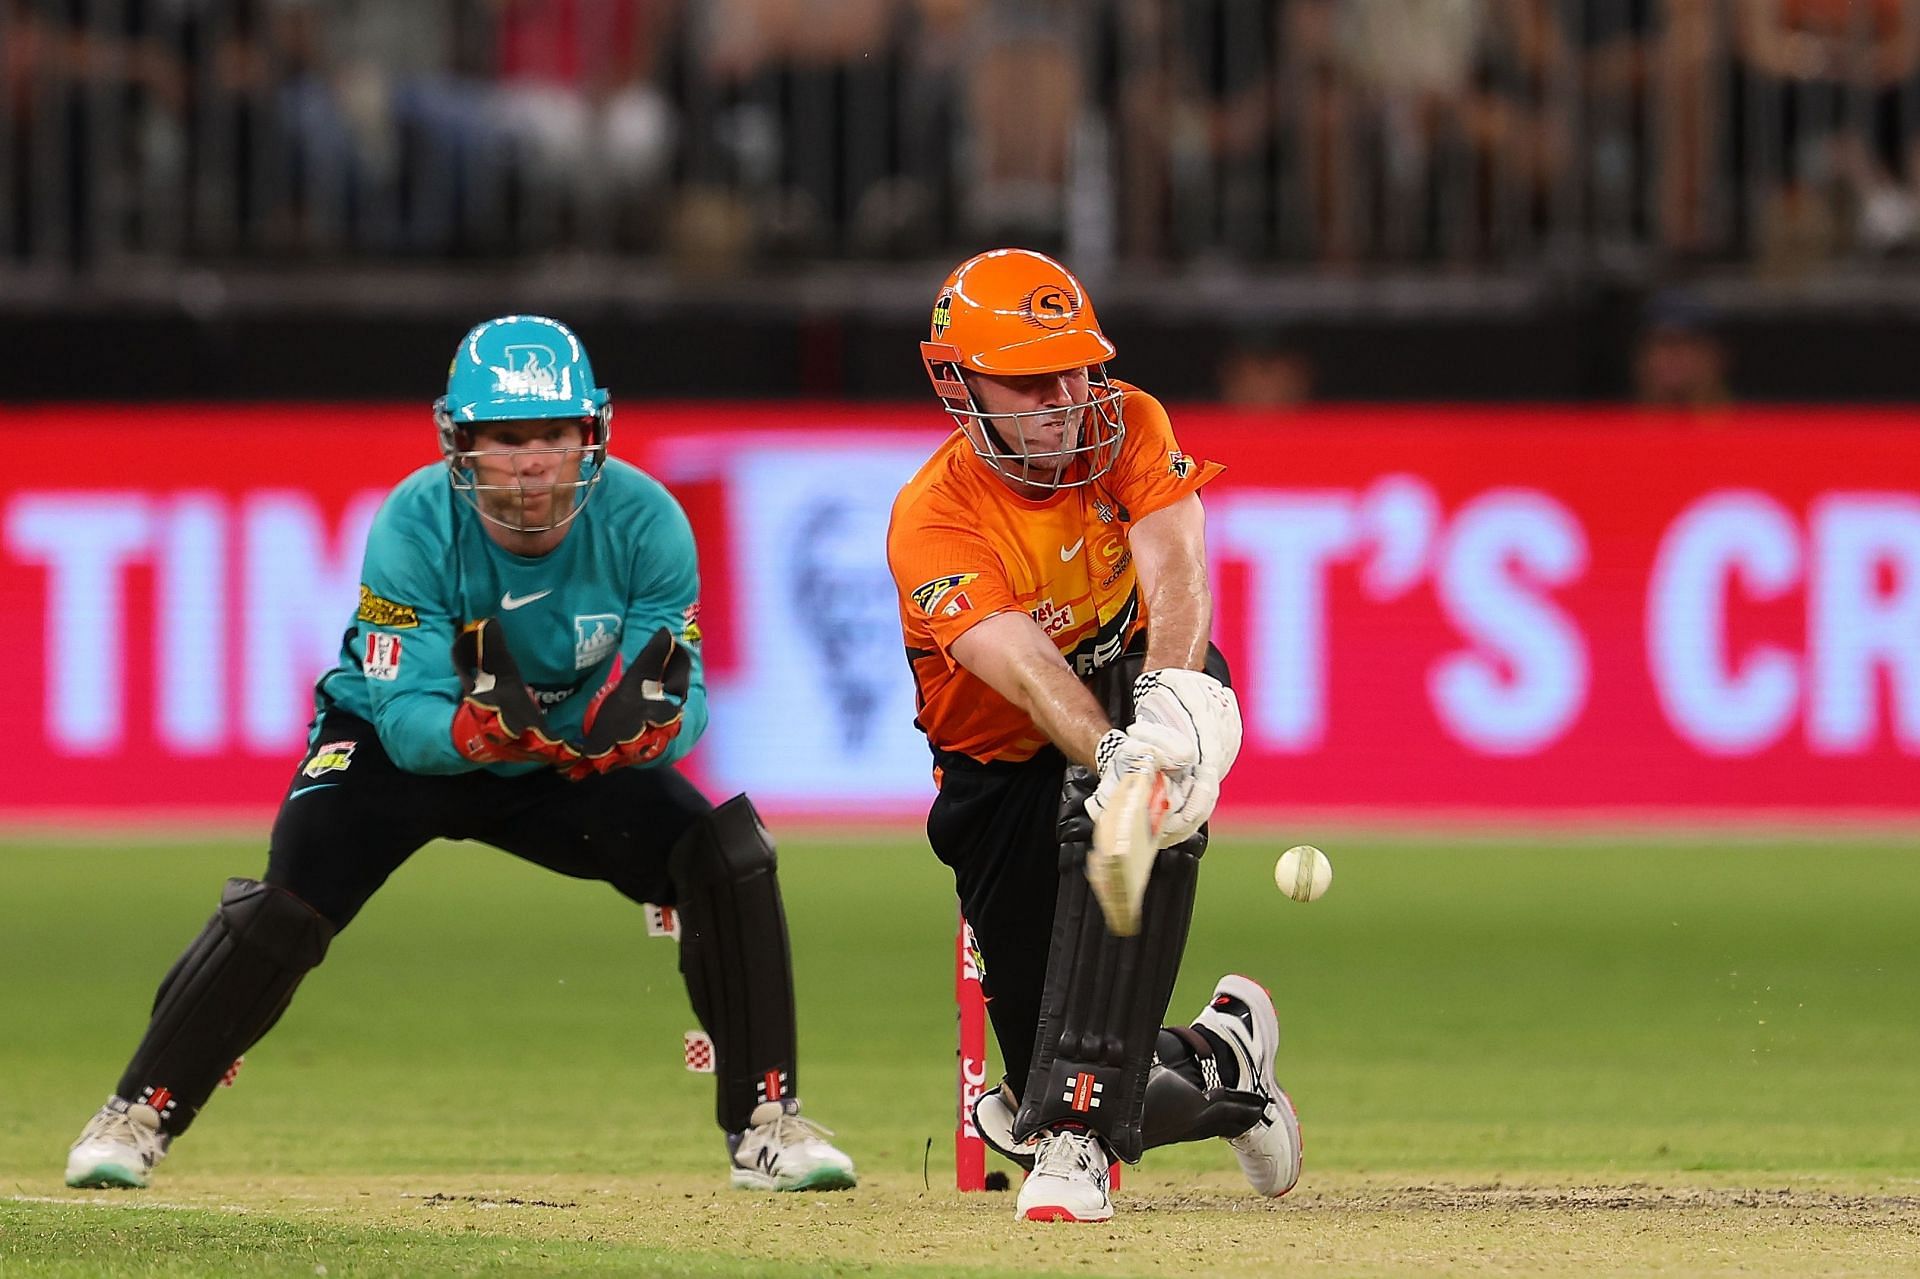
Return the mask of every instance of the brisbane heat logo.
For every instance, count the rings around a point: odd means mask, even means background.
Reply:
[[[1077,309],[1077,301],[1073,294],[1058,285],[1047,284],[1037,287],[1025,298],[1021,309],[1026,318],[1043,329],[1056,330],[1063,328],[1073,319]]]

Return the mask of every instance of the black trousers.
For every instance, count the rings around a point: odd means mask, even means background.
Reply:
[[[943,754],[941,787],[927,818],[927,836],[935,853],[954,873],[956,890],[979,949],[982,988],[1009,1084],[1018,1095],[1027,1079],[1039,1019],[1060,876],[1057,830],[1066,758],[1050,746],[1028,761],[982,763],[964,756]]]
[[[1017,1095],[1027,1080],[1038,1025],[1061,875],[1058,827],[1067,759],[1049,746],[1024,762],[981,762],[953,752],[935,752],[943,780],[926,822],[931,849],[953,872],[962,910],[973,929],[980,954],[982,987],[1009,1083]],[[1137,640],[1120,662],[1096,672],[1088,683],[1116,725],[1131,723],[1131,684],[1144,665],[1144,644]],[[1230,670],[1217,648],[1210,648],[1205,670],[1226,685],[1231,683]]]
[[[474,839],[571,877],[604,881],[634,901],[673,904],[677,897],[668,873],[668,854],[683,833],[713,806],[692,784],[671,768],[624,769],[574,782],[549,769],[510,778],[483,771],[446,775],[405,773],[391,762],[370,723],[341,711],[326,714],[315,744],[295,771],[273,828],[265,880],[296,895],[341,929],[412,853],[434,838]]]

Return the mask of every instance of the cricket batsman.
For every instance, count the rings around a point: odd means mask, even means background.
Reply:
[[[979,949],[988,1008],[1007,1074],[975,1107],[975,1124],[990,1146],[1030,1168],[1015,1213],[1029,1220],[1104,1221],[1113,1215],[1107,1176],[1112,1159],[1136,1162],[1145,1147],[1217,1135],[1230,1141],[1255,1192],[1283,1196],[1299,1179],[1302,1144],[1293,1106],[1273,1075],[1280,1030],[1272,1000],[1256,981],[1230,974],[1191,1026],[1162,1027],[1189,927],[1208,816],[1242,739],[1226,661],[1208,641],[1211,613],[1200,490],[1222,469],[1181,452],[1163,407],[1149,394],[1105,374],[1114,352],[1078,279],[1057,261],[1026,249],[998,249],[967,259],[940,286],[922,355],[936,394],[958,427],[895,500],[887,544],[922,728],[933,751],[938,792],[926,824],[933,851],[950,868]]]
[[[475,839],[571,877],[604,881],[635,902],[675,905],[681,924],[680,966],[696,1015],[714,1042],[718,1105],[734,1186],[758,1191],[850,1188],[854,1166],[800,1110],[790,953],[773,843],[745,794],[715,806],[671,766],[697,743],[709,717],[698,641],[696,548],[683,509],[655,479],[607,453],[613,409],[576,334],[552,318],[513,315],[480,323],[460,342],[434,413],[443,460],[417,469],[388,496],[369,533],[357,606],[335,665],[318,680],[307,753],[296,766],[273,828],[263,877],[229,879],[211,918],[161,981],[146,1032],[110,1096],[71,1149],[65,1180],[74,1187],[140,1187],[235,1063],[273,1026],[338,933],[414,850],[436,838]]]

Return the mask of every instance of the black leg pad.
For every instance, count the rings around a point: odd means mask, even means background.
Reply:
[[[727,1132],[744,1132],[758,1103],[798,1095],[797,1050],[789,940],[778,882],[775,845],[748,798],[740,794],[700,818],[677,842],[668,859],[681,917],[680,966],[695,1014],[714,1042],[718,1121]]]
[[[1142,1146],[1148,1148],[1215,1137],[1237,1138],[1263,1119],[1266,1103],[1260,1094],[1225,1088],[1202,1089],[1173,1070],[1155,1065],[1147,1081]]]
[[[235,1060],[261,1038],[279,1018],[305,974],[322,961],[336,929],[301,899],[282,889],[250,879],[229,879],[216,912],[163,979],[155,998],[148,1029],[115,1090],[118,1096],[155,1106],[166,1132],[175,1135],[185,1131]]]
[[[1190,926],[1203,836],[1159,852],[1145,895],[1140,933],[1134,937],[1116,938],[1108,930],[1084,874],[1083,793],[1090,781],[1084,769],[1069,769],[1063,796],[1063,835],[1081,837],[1063,839],[1060,883],[1033,1062],[1014,1127],[1015,1140],[1024,1140],[1041,1129],[1068,1121],[1098,1132],[1114,1155],[1132,1164],[1141,1157],[1148,1074],[1161,1021],[1169,1002]]]

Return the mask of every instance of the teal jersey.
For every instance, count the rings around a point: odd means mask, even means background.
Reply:
[[[627,666],[655,632],[663,627],[687,642],[693,667],[681,731],[650,767],[671,763],[686,755],[703,733],[709,714],[696,624],[698,573],[692,530],[681,507],[662,484],[630,464],[609,458],[597,485],[555,550],[539,558],[513,554],[492,541],[479,514],[451,488],[446,466],[433,463],[414,472],[391,492],[372,524],[362,569],[359,608],[344,638],[340,663],[320,678],[315,689],[316,719],[335,707],[372,722],[389,757],[404,771],[432,774],[458,773],[483,768],[458,753],[452,739],[451,721],[464,692],[450,655],[454,637],[467,622],[497,616],[509,648],[556,735],[579,741],[587,703],[610,676],[616,653]],[[502,775],[529,772],[544,765],[526,762],[483,766]]]

